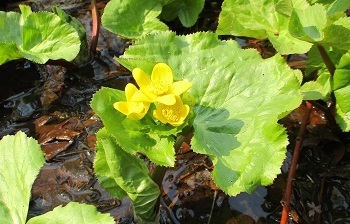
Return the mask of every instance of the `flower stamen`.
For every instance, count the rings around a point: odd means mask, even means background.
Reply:
[[[169,84],[161,80],[152,80],[149,86],[149,89],[153,94],[157,95],[161,95],[166,93],[169,89]]]
[[[168,120],[175,122],[179,120],[180,116],[180,112],[178,107],[176,106],[167,106],[163,109],[162,110],[162,115]]]

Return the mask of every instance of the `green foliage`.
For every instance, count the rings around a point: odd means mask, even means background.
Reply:
[[[94,168],[99,180],[103,187],[106,179],[108,179],[107,189],[111,190],[109,192],[118,197],[127,194],[134,203],[135,212],[143,221],[153,221],[155,217],[155,212],[154,208],[160,192],[158,187],[149,176],[149,172],[144,162],[140,159],[126,152],[118,146],[114,137],[110,136],[106,130],[102,129],[97,134],[97,149],[98,151],[96,156]],[[111,189],[113,185],[116,189]],[[116,192],[117,188],[120,192]]]
[[[288,30],[288,26],[291,14],[293,9],[290,0],[271,1],[249,0],[251,1],[240,0],[236,1],[224,0],[222,7],[222,11],[219,16],[219,22],[217,30],[217,33],[221,35],[232,35],[259,38],[268,38],[276,49],[281,54],[305,53],[310,49],[311,44],[301,40],[297,39],[290,34]]]
[[[336,119],[339,125],[343,131],[350,131],[350,75],[349,77],[350,71],[350,51],[343,55],[339,62],[340,63],[336,66],[336,70],[334,74],[333,85],[334,94],[336,99]]]
[[[111,0],[106,6],[103,13],[102,18],[102,23],[105,28],[123,37],[131,39],[138,38],[144,35],[152,32],[157,31],[167,30],[169,28],[157,18],[161,12],[162,8],[161,3],[157,0],[150,0],[144,1],[140,4],[140,0]]]
[[[301,8],[294,8],[290,20],[289,29],[290,33],[295,37],[301,40],[307,41],[312,43],[316,43],[325,46],[329,46],[344,50],[350,49],[350,41],[346,38],[344,39],[345,36],[350,36],[350,18],[345,16],[343,13],[340,13],[332,15],[328,15],[324,6],[319,4],[316,4],[311,6],[307,5]]]
[[[160,15],[163,20],[169,21],[174,20],[177,16],[184,27],[190,27],[194,25],[197,20],[199,14],[203,9],[205,1],[206,0],[172,0],[168,1],[162,1],[167,3],[163,3],[163,7],[161,15]]]
[[[140,0],[112,0],[106,5],[102,19],[102,23],[105,28],[125,38],[132,39],[136,39],[153,32],[169,30],[167,26],[157,18],[159,17],[166,21],[171,21],[178,17],[184,27],[188,27],[193,26],[197,20],[199,14],[203,9],[205,0],[145,0],[140,4]]]
[[[305,53],[310,49],[312,43],[317,43],[326,46],[333,46],[345,50],[349,49],[349,41],[343,37],[350,35],[349,30],[350,18],[347,18],[342,12],[349,6],[349,2],[344,0],[334,1],[320,1],[326,4],[318,4],[317,1],[312,1],[312,6],[305,0],[296,0],[290,1],[286,0],[274,1],[261,1],[257,0],[245,1],[231,1],[225,0],[222,6],[222,11],[219,17],[219,22],[217,34],[243,36],[258,38],[268,38],[280,54]]]
[[[0,202],[0,217],[1,223],[25,223],[29,206],[31,187],[34,181],[45,161],[43,154],[37,141],[32,138],[28,138],[23,132],[19,132],[13,136],[5,136],[0,142]]]
[[[29,204],[32,185],[45,161],[40,146],[35,139],[27,137],[23,132],[19,131],[15,136],[4,136],[0,141],[0,222],[3,224],[22,224],[26,223],[27,215]],[[94,206],[75,203],[70,203],[63,207],[57,207],[52,211],[43,215],[32,218],[27,223],[32,224],[38,224],[42,223],[48,224],[52,223],[59,224],[64,224],[69,222],[86,224],[93,223],[114,224],[114,219],[108,214],[102,214],[98,212]]]
[[[139,121],[131,121],[113,107],[113,103],[119,101],[125,101],[124,91],[108,88],[102,88],[101,90],[94,94],[91,104],[91,106],[95,112],[102,120],[108,132],[118,140],[118,144],[127,152],[131,154],[138,152],[144,154],[153,162],[160,165],[169,166],[174,166],[175,158],[175,152],[173,148],[174,137],[170,135],[178,130],[168,126],[162,126],[164,129],[162,134],[156,134],[161,130],[154,128],[158,125],[152,119],[146,119],[152,116],[146,116],[146,118]],[[163,134],[168,131],[168,136]]]
[[[348,8],[350,4],[348,0],[308,0],[309,3],[313,5],[313,4],[318,3],[324,5],[327,11],[327,14],[333,14],[339,12],[343,12]]]
[[[106,224],[114,224],[115,222],[113,218],[108,214],[103,214],[97,211],[96,207],[92,205],[82,204],[75,202],[69,202],[65,207],[60,206],[56,207],[53,211],[48,212],[42,215],[31,218],[26,224],[65,224],[70,223],[93,224],[97,223]]]
[[[285,155],[285,148],[288,143],[286,135],[283,128],[277,124],[277,120],[285,113],[294,109],[301,103],[301,96],[299,92],[299,82],[294,73],[279,55],[268,60],[262,60],[255,50],[242,50],[235,41],[219,41],[216,35],[211,33],[200,33],[184,36],[178,36],[170,32],[163,32],[145,37],[132,45],[118,61],[130,70],[137,67],[149,72],[157,62],[165,62],[173,69],[176,80],[185,79],[195,84],[189,91],[197,100],[194,110],[196,115],[193,125],[195,130],[192,142],[192,147],[196,152],[211,155],[215,165],[214,173],[214,179],[218,186],[230,195],[235,195],[243,191],[251,192],[257,185],[269,185],[280,171],[280,167]],[[278,102],[288,102],[288,104],[282,104]]]
[[[72,26],[68,24],[53,13],[45,12],[32,13],[28,6],[20,6],[22,14],[14,12],[0,12],[0,30],[2,34],[0,38],[0,44],[1,48],[0,53],[0,65],[8,61],[18,59],[23,57],[38,63],[45,63],[50,59],[56,60],[59,59],[63,59],[70,61],[74,59],[78,53],[80,48],[80,41],[77,31]]]
[[[73,63],[78,64],[76,65],[81,65],[88,62],[90,60],[90,56],[88,50],[88,46],[86,33],[85,29],[78,19],[75,18],[66,13],[62,10],[54,6],[55,7],[52,7],[53,12],[60,17],[60,19],[68,24],[70,24],[77,32],[78,33],[81,45],[80,46],[80,50],[77,56],[77,57],[74,58]]]

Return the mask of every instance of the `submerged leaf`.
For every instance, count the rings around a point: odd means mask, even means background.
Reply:
[[[280,167],[284,159],[288,142],[287,136],[283,127],[277,124],[277,120],[300,105],[302,97],[299,90],[300,84],[294,71],[290,69],[279,55],[264,61],[255,50],[242,50],[235,41],[220,41],[214,33],[200,33],[184,36],[178,36],[170,32],[163,32],[146,37],[132,45],[118,61],[130,70],[139,67],[149,73],[157,62],[167,63],[173,70],[175,80],[187,80],[193,83],[192,88],[188,91],[197,99],[194,108],[196,115],[194,122],[194,135],[192,143],[193,148],[196,152],[210,155],[213,160],[215,167],[213,173],[215,182],[226,192],[231,195],[235,195],[243,191],[251,192],[256,186],[271,184],[273,180],[280,171]]]
[[[108,214],[103,214],[97,211],[96,207],[92,205],[84,204],[80,204],[76,202],[71,202],[64,206],[59,206],[48,212],[42,215],[31,218],[26,224],[65,224],[70,223],[75,224],[73,223],[86,224],[114,224],[115,222],[113,218]]]
[[[22,131],[13,136],[5,136],[0,142],[0,219],[1,223],[8,224],[16,223],[20,224],[24,224],[26,221],[30,198],[32,185],[34,181],[45,161],[43,154],[37,141],[32,138],[28,138]]]

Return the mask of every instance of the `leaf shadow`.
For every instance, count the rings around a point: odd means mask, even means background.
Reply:
[[[194,151],[198,152],[221,157],[222,156],[228,156],[231,150],[238,148],[241,144],[237,138],[238,133],[240,133],[244,124],[244,122],[238,119],[232,117],[232,116],[228,110],[224,108],[216,108],[199,105],[195,107],[195,111],[197,115],[194,121],[194,138],[197,143],[201,146],[201,149],[197,149]]]

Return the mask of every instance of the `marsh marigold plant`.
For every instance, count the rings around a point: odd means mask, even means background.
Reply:
[[[174,82],[174,77],[171,69],[166,63],[157,63],[154,67],[150,78],[141,68],[135,68],[132,72],[134,78],[140,88],[139,90],[134,84],[128,84],[125,89],[126,98],[126,102],[122,101],[116,102],[113,105],[115,109],[124,114],[130,119],[135,120],[140,120],[146,115],[151,103],[155,104],[156,108],[153,112],[153,116],[158,120],[164,124],[169,124],[173,126],[178,126],[183,124],[190,111],[190,107],[186,104],[184,104],[180,96],[188,93],[186,92],[192,85],[192,83],[184,80]]]

